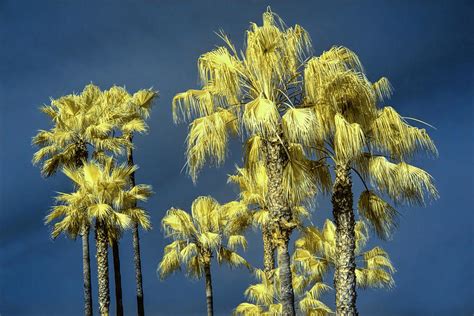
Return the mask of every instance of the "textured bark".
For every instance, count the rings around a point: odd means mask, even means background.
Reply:
[[[275,269],[275,264],[274,251],[275,249],[273,245],[271,231],[268,226],[269,225],[264,225],[262,228],[263,250],[264,254],[263,263],[265,272],[268,273],[274,269]]]
[[[333,212],[336,228],[336,261],[334,279],[334,283],[336,295],[336,314],[343,316],[349,315],[351,316],[358,315],[356,307],[356,291],[355,260],[355,235],[354,230],[355,226],[355,222],[353,210],[353,202],[352,185],[349,166],[348,164],[338,164],[336,167],[336,177],[333,189],[332,203],[333,205]]]
[[[210,263],[209,263],[204,264],[205,279],[206,293],[207,311],[207,315],[209,316],[213,316],[214,312],[213,311],[213,299],[212,282],[210,266]]]
[[[116,301],[116,315],[119,316],[123,316],[123,310],[122,291],[121,272],[120,263],[120,259],[119,246],[118,241],[114,241],[112,244],[114,271],[115,295]]]
[[[96,220],[96,246],[97,252],[96,256],[97,260],[98,278],[99,304],[100,316],[108,316],[109,314],[110,297],[109,286],[108,256],[108,243],[107,234],[104,225],[100,220]]]
[[[133,244],[134,254],[135,272],[136,280],[137,302],[137,306],[138,316],[144,316],[144,300],[143,291],[142,278],[141,261],[140,250],[139,237],[138,224],[134,222],[133,227]]]
[[[136,286],[137,310],[137,316],[144,316],[144,298],[142,278],[140,247],[138,225],[137,223],[134,223],[132,229],[133,239],[134,259]],[[129,166],[134,166],[133,153],[133,149],[128,147],[127,152],[127,162]],[[136,185],[135,178],[135,173],[133,172],[130,176],[129,182],[132,187]],[[133,141],[133,135],[129,134],[127,137],[131,144]],[[133,208],[136,204],[132,206]]]
[[[91,278],[90,264],[89,241],[89,233],[90,229],[89,225],[83,226],[82,237],[82,244],[83,266],[83,281],[84,303],[84,312],[85,316],[92,316],[93,312],[92,301]]]
[[[280,281],[280,289],[281,295],[280,300],[282,304],[282,314],[286,316],[291,316],[295,315],[294,294],[292,283],[292,276],[290,266],[290,257],[288,251],[288,245],[291,233],[294,227],[291,210],[285,197],[282,185],[283,175],[283,170],[288,160],[286,153],[282,144],[277,140],[274,140],[265,142],[266,163],[268,179],[268,186],[267,203],[270,213],[272,234],[278,251],[278,262]]]

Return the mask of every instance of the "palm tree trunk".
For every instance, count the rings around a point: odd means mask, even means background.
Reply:
[[[99,301],[99,308],[101,316],[108,316],[109,314],[110,297],[109,288],[109,282],[108,259],[108,243],[107,234],[104,225],[100,220],[96,220],[96,239],[97,259],[98,279]]]
[[[89,224],[84,224],[82,234],[83,277],[84,306],[84,312],[85,316],[92,316],[93,314],[92,294],[91,281],[90,255],[89,238],[90,228]],[[75,156],[75,164],[77,168],[83,167],[83,161],[87,160],[88,156],[88,151],[85,142],[81,141],[77,145]]]
[[[116,304],[116,315],[119,316],[123,316],[122,288],[121,275],[120,261],[119,246],[118,241],[113,241],[112,248],[113,253],[114,273],[115,290]]]
[[[333,214],[336,226],[336,259],[334,279],[334,283],[336,295],[336,314],[343,316],[357,316],[358,314],[356,307],[356,287],[355,264],[355,232],[354,234],[355,223],[353,209],[353,202],[352,185],[349,166],[348,164],[336,164],[336,177],[333,189],[332,201],[333,207]]]
[[[89,233],[90,229],[89,225],[84,225],[82,233],[82,244],[83,266],[83,280],[84,290],[83,288],[84,294],[84,312],[85,316],[92,316],[93,312],[92,301],[91,278],[90,264],[89,241]]]
[[[144,316],[144,302],[143,291],[142,278],[141,261],[140,250],[139,237],[138,224],[134,222],[133,227],[133,242],[134,256],[135,270],[136,280],[137,300],[138,316]]]
[[[204,264],[205,277],[206,293],[207,311],[207,315],[209,316],[213,316],[214,312],[213,311],[213,299],[212,282],[210,266],[210,264]]]
[[[267,274],[268,273],[275,269],[275,264],[274,251],[275,249],[272,242],[272,238],[271,231],[268,226],[269,225],[264,225],[262,228],[263,249],[264,255],[263,261],[264,265],[264,270]]]
[[[283,190],[282,184],[284,167],[287,162],[288,158],[282,144],[277,140],[267,141],[265,146],[268,181],[268,189],[267,202],[272,221],[271,226],[272,231],[277,237],[274,241],[277,246],[278,255],[277,253],[280,281],[280,286],[282,309],[282,314],[286,316],[295,316],[294,293],[292,283],[292,275],[290,265],[290,257],[288,251],[288,246],[291,233],[294,227],[292,223],[292,214]]]
[[[139,237],[138,224],[134,223],[132,228],[133,240],[134,258],[135,272],[136,282],[137,312],[138,316],[144,316],[144,299],[142,277],[141,261],[140,248]],[[127,148],[127,162],[129,166],[134,166],[133,153],[133,148]],[[130,176],[130,184],[132,187],[136,185],[135,178],[135,173],[133,172]],[[133,134],[129,134],[127,137],[130,143],[133,143]],[[135,207],[136,205],[131,206]]]

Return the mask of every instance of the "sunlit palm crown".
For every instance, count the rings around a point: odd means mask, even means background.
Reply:
[[[136,207],[130,207],[138,201],[145,201],[152,194],[151,187],[147,185],[137,185],[131,188],[129,186],[129,175],[136,170],[136,166],[114,165],[111,159],[107,159],[104,165],[94,162],[85,162],[82,168],[64,168],[63,172],[76,184],[77,190],[71,194],[61,193],[56,198],[60,204],[53,207],[52,211],[46,218],[47,223],[58,219],[51,236],[56,237],[61,233],[65,233],[74,237],[79,234],[84,224],[91,224],[94,219],[102,221],[111,233],[128,227],[130,220],[137,222],[146,229],[151,227],[148,215],[143,209]]]
[[[165,247],[163,258],[158,267],[158,271],[163,278],[180,269],[183,265],[189,277],[202,278],[205,264],[210,264],[212,256],[216,256],[219,263],[225,262],[232,266],[249,265],[246,261],[235,252],[237,245],[246,248],[247,242],[244,236],[240,234],[240,225],[234,224],[239,220],[239,213],[246,210],[239,211],[239,207],[235,207],[227,205],[221,206],[213,197],[203,196],[194,200],[190,214],[180,209],[172,208],[168,210],[162,221],[162,226],[167,237],[171,238],[173,241]]]
[[[131,96],[124,88],[114,86],[110,90],[102,91],[96,85],[88,84],[80,94],[72,94],[51,100],[51,105],[45,105],[41,109],[53,121],[53,127],[49,130],[40,130],[33,139],[33,143],[41,148],[34,154],[33,163],[37,164],[43,161],[42,172],[45,176],[50,176],[63,166],[70,167],[77,166],[82,159],[87,159],[88,145],[94,149],[94,159],[105,159],[105,153],[110,152],[114,154],[120,153],[123,148],[131,145],[126,138],[114,134],[114,129],[118,127],[124,134],[136,131],[141,133],[147,129],[143,119],[148,116],[152,101],[157,93],[151,90],[141,90]]]
[[[295,206],[314,196],[318,190],[327,191],[330,185],[330,175],[326,159],[330,159],[335,163],[349,163],[358,168],[360,173],[374,184],[374,191],[365,192],[360,204],[362,212],[369,219],[383,216],[389,223],[373,222],[377,232],[383,237],[394,224],[390,219],[391,207],[375,194],[376,190],[399,202],[424,204],[426,193],[436,198],[437,192],[428,173],[404,162],[419,151],[426,151],[436,154],[436,149],[425,130],[411,126],[391,107],[380,108],[378,104],[391,95],[392,90],[387,78],[382,78],[373,84],[368,80],[357,56],[346,47],[334,47],[318,56],[311,57],[311,46],[309,35],[301,26],[288,27],[270,10],[263,14],[263,26],[251,23],[243,53],[238,54],[236,48],[224,34],[220,34],[226,45],[204,54],[197,60],[202,86],[201,90],[190,90],[176,95],[173,101],[174,120],[191,120],[188,137],[187,163],[193,180],[207,160],[220,165],[225,159],[229,135],[246,134],[244,156],[247,168],[252,169],[264,156],[263,141],[277,139],[284,144],[289,160],[284,169],[283,185],[289,201]]]

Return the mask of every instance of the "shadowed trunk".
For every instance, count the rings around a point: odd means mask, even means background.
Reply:
[[[144,316],[144,299],[142,279],[141,259],[140,250],[138,223],[133,223],[132,231],[133,239],[134,260],[135,272],[136,283],[137,311],[137,316]],[[129,166],[134,166],[133,153],[133,148],[127,148],[127,162]],[[132,187],[136,185],[135,178],[135,173],[133,172],[130,176],[130,184]],[[133,141],[133,135],[129,134],[127,137],[131,144]],[[137,205],[136,204],[131,206],[134,207]]]
[[[89,225],[84,225],[82,233],[82,244],[83,266],[83,281],[84,303],[84,312],[85,316],[92,316],[93,312],[92,302],[91,279],[90,263],[89,242],[89,233],[90,229]]]
[[[108,243],[107,234],[104,225],[100,220],[96,220],[96,244],[97,252],[96,256],[97,258],[98,280],[99,302],[99,308],[101,316],[108,316],[109,314],[110,297],[109,288],[109,282],[108,259]]]
[[[113,257],[114,269],[115,294],[116,302],[116,315],[119,316],[123,316],[122,288],[121,275],[120,261],[119,246],[118,241],[114,241],[112,244]]]
[[[352,185],[349,166],[348,164],[336,164],[336,177],[333,188],[332,202],[333,206],[333,214],[336,226],[336,261],[334,279],[334,283],[336,295],[336,314],[343,316],[349,315],[354,316],[358,315],[356,307],[356,287],[355,264],[355,235],[354,231],[355,227],[355,223],[353,209],[353,202]]]
[[[265,142],[266,163],[268,179],[268,186],[267,203],[272,221],[271,226],[272,231],[276,238],[274,241],[278,252],[278,262],[280,281],[280,289],[281,295],[280,300],[282,304],[282,314],[286,316],[295,316],[294,293],[292,283],[292,276],[290,266],[290,257],[288,251],[288,245],[291,233],[294,226],[292,222],[292,214],[283,190],[282,182],[283,178],[283,170],[288,160],[286,153],[283,146],[277,139]]]
[[[206,293],[207,311],[207,315],[209,316],[213,316],[213,301],[212,282],[211,275],[210,264],[204,264],[205,277]]]

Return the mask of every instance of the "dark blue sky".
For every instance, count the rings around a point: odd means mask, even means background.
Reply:
[[[113,84],[124,85],[131,91],[151,87],[160,90],[161,96],[149,120],[150,134],[136,138],[136,161],[140,167],[137,176],[138,182],[153,185],[156,194],[148,204],[155,229],[142,235],[145,304],[148,315],[202,315],[205,309],[204,284],[200,281],[190,281],[178,274],[161,283],[154,273],[165,243],[158,223],[171,205],[188,210],[193,199],[199,195],[211,194],[223,202],[234,198],[237,190],[225,184],[227,175],[240,160],[240,147],[235,143],[224,167],[204,169],[196,186],[180,171],[184,163],[186,125],[173,126],[170,108],[171,99],[175,93],[197,86],[196,58],[221,42],[213,32],[223,28],[239,46],[250,21],[260,22],[261,14],[269,4],[289,25],[300,24],[309,31],[317,54],[335,45],[344,45],[358,53],[372,80],[384,75],[390,79],[396,92],[390,103],[406,116],[422,118],[438,128],[430,131],[441,153],[438,160],[420,159],[418,164],[433,174],[442,197],[427,208],[401,209],[400,227],[391,242],[377,242],[388,251],[398,271],[395,276],[397,286],[392,291],[368,290],[359,292],[360,315],[471,315],[474,311],[473,236],[473,87],[473,1],[321,1],[172,1],[150,0],[120,1],[42,1],[0,0],[0,140],[0,315],[82,315],[82,267],[80,242],[60,238],[53,242],[43,221],[56,192],[71,189],[63,175],[44,180],[30,162],[34,149],[30,146],[31,138],[39,128],[48,128],[48,120],[37,109],[50,98],[79,91],[91,81],[105,89]],[[252,279],[246,271],[214,266],[215,308],[218,315],[228,315],[243,298],[243,291]],[[128,234],[121,243],[125,314],[133,315],[135,311],[134,281],[131,242]],[[260,265],[260,242],[256,234],[250,234],[251,245],[246,255],[253,264]],[[321,223],[329,213],[328,198],[321,198],[313,216],[315,223]],[[94,288],[94,304],[98,291]]]

